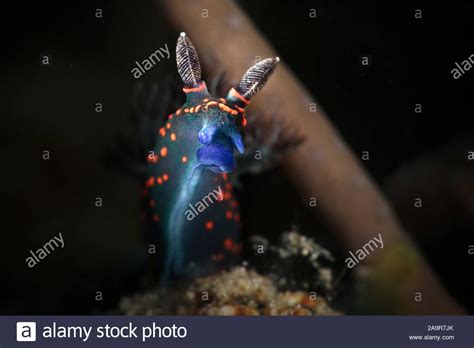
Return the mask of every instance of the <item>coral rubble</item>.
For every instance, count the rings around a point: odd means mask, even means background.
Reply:
[[[278,291],[277,287],[270,278],[261,275],[244,267],[240,266],[231,270],[215,274],[207,277],[199,278],[189,286],[184,288],[157,289],[125,298],[121,301],[119,306],[122,313],[129,315],[225,315],[229,316],[242,315],[332,315],[339,314],[329,307],[328,303],[322,298],[315,294],[301,291]]]

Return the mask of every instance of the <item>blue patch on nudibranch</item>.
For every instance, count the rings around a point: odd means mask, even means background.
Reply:
[[[210,144],[202,147],[198,149],[196,155],[198,163],[205,166],[208,166],[211,171],[218,173],[225,173],[233,171],[235,168],[235,160],[234,160],[232,144],[225,140],[221,141],[217,141]]]

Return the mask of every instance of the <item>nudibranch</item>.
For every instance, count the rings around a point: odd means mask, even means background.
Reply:
[[[177,41],[176,54],[178,72],[184,84],[183,90],[186,96],[185,104],[169,116],[165,123],[156,132],[156,147],[148,153],[147,175],[145,182],[144,195],[149,236],[158,244],[157,251],[161,259],[161,278],[162,282],[206,274],[238,261],[241,249],[240,234],[240,219],[238,203],[228,176],[236,167],[234,152],[244,153],[243,138],[240,131],[247,123],[244,111],[250,100],[266,82],[276,66],[279,58],[267,58],[253,65],[243,76],[237,87],[231,89],[224,98],[212,97],[207,89],[206,84],[201,78],[201,70],[198,56],[192,43],[185,33],[181,33]]]

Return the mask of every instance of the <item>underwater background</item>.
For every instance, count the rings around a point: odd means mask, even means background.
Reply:
[[[168,43],[172,58],[162,60],[140,79],[145,82],[161,81],[176,74],[174,51],[177,33],[152,1],[94,1],[60,5],[46,2],[10,5],[3,11],[10,15],[2,57],[3,77],[3,101],[1,121],[1,189],[2,199],[0,237],[0,314],[77,314],[100,313],[113,309],[121,297],[137,290],[145,258],[140,218],[141,183],[104,165],[104,156],[119,134],[129,126],[133,88],[137,81],[130,72],[135,62]],[[450,6],[421,2],[407,6],[394,1],[388,4],[315,1],[282,2],[264,1],[237,1],[288,65],[314,96],[355,153],[370,151],[371,160],[362,163],[393,204],[404,226],[414,238],[450,293],[472,314],[474,307],[474,256],[467,254],[467,246],[474,243],[474,188],[473,161],[454,173],[456,178],[443,188],[438,181],[449,172],[452,155],[474,148],[473,87],[474,71],[469,71],[455,81],[449,70],[474,52],[474,3],[465,1]],[[334,255],[336,277],[344,267],[345,252],[322,218],[317,218],[302,201],[281,169],[277,167],[257,176],[245,176],[240,194],[244,239],[256,233],[276,242],[282,233],[296,226],[300,232],[315,239]],[[63,234],[66,247],[58,250],[30,270],[25,263],[29,250],[37,248],[59,233]],[[343,277],[332,296],[335,308],[351,313],[352,280]],[[423,191],[429,206],[422,216],[414,216],[405,198],[415,196]],[[371,67],[361,68],[357,58],[368,54],[372,57]],[[413,19],[415,8],[423,8],[423,25]],[[447,173],[430,166],[445,159]],[[318,20],[309,19],[308,8],[317,8]],[[44,53],[51,58],[50,67],[39,64]],[[44,161],[41,156],[45,150],[50,150],[52,161]],[[422,104],[422,117],[413,111],[417,103]],[[103,18],[95,18],[96,8],[103,9]],[[104,201],[101,207],[94,205],[98,196]],[[102,292],[103,299],[96,301],[96,291]],[[102,103],[102,112],[96,112],[96,103]]]

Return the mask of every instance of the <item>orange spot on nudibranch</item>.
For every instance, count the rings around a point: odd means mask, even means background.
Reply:
[[[224,240],[224,248],[230,251],[232,251],[234,246],[234,243],[232,239],[228,238]]]
[[[200,104],[201,105],[197,105],[195,111],[196,113],[199,112],[200,108],[201,110],[202,105]]]
[[[226,99],[222,98],[219,98],[219,100],[220,102],[225,104],[226,103]]]
[[[147,162],[150,163],[157,163],[158,161],[158,156],[154,154],[149,154],[147,157]]]
[[[242,120],[242,125],[245,127],[247,124],[247,120],[244,116]]]
[[[238,112],[235,110],[234,110],[227,106],[221,103],[219,104],[218,105],[220,110],[230,113],[233,115],[236,115]]]
[[[171,141],[176,141],[176,134],[175,133],[171,133],[170,137]]]
[[[177,109],[179,110],[175,110],[177,111],[175,112],[178,117],[181,113],[183,111],[181,109]]]
[[[166,128],[169,129],[171,128],[171,123],[167,122],[166,124]]]
[[[214,227],[214,222],[211,220],[210,220],[206,222],[205,225],[205,229],[209,231],[213,229]]]
[[[224,193],[224,200],[230,200],[232,197],[232,193],[229,191],[228,191]]]
[[[168,152],[167,147],[163,147],[162,149],[161,147],[160,154],[162,157],[166,157],[167,153]]]
[[[234,105],[234,106],[239,112],[244,113],[244,109],[238,106],[239,105]]]
[[[163,184],[163,179],[161,177],[157,177],[157,182],[159,185]]]
[[[162,177],[164,181],[168,181],[169,177],[168,174],[165,173],[165,175],[164,173]]]
[[[161,127],[159,131],[159,133],[163,138],[166,134],[166,131],[164,127]]]
[[[173,115],[171,113],[168,117],[168,119],[172,119],[173,117]]]
[[[185,156],[183,156],[181,160],[184,164],[185,163],[188,161],[188,158]]]
[[[233,216],[232,212],[229,210],[227,210],[226,213],[226,218],[229,220],[231,220]]]
[[[237,206],[237,201],[235,200],[231,200],[230,205],[232,208],[238,207]]]
[[[210,99],[207,98],[203,99],[203,102],[208,102],[209,100]]]
[[[189,111],[189,108],[185,108],[184,111],[186,113],[190,112]]]
[[[149,187],[153,186],[154,184],[154,179],[155,181],[154,177],[150,177],[146,182],[146,186]]]
[[[206,105],[207,107],[214,106],[218,105],[219,104],[215,101],[209,101]]]
[[[235,215],[234,213],[234,221],[239,222],[240,220],[240,216],[237,212]]]

